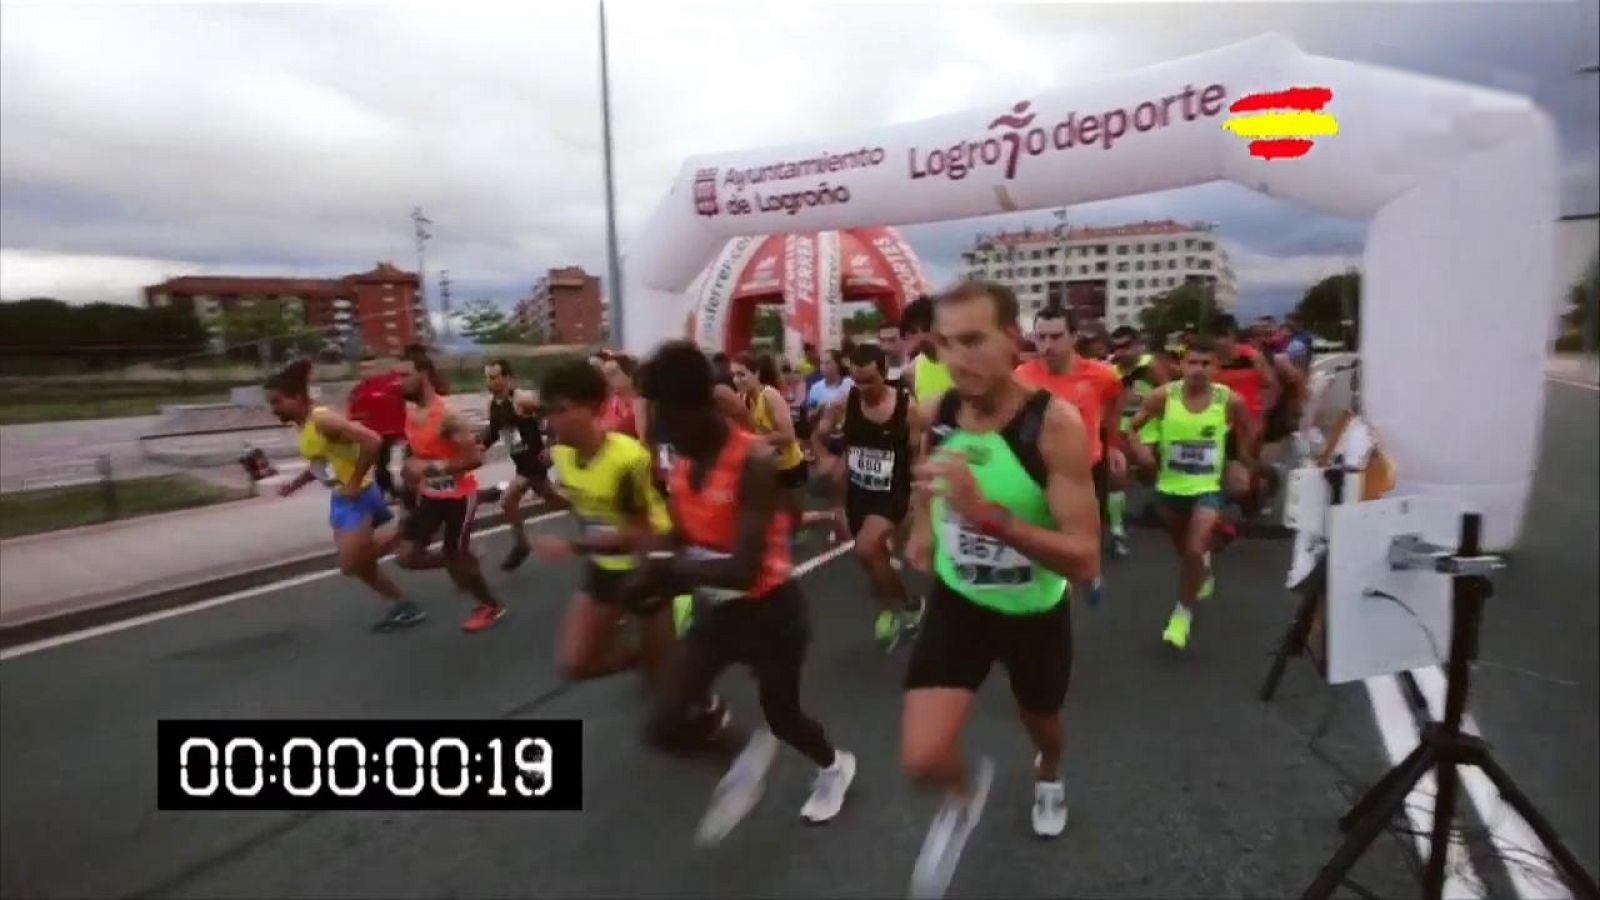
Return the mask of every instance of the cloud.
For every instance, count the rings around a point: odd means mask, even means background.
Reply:
[[[498,6],[108,5],[5,5],[0,17],[0,297],[50,293],[73,299],[131,299],[139,285],[170,273],[221,272],[339,275],[385,260],[414,264],[410,210],[420,204],[435,222],[428,268],[449,268],[459,297],[515,298],[547,267],[573,264],[604,272],[604,217],[595,5],[587,2]],[[1313,51],[1530,91],[1560,125],[1566,211],[1592,211],[1597,183],[1595,83],[1570,74],[1597,59],[1593,3],[1368,5],[1244,4],[965,5],[760,3],[670,4],[608,3],[620,238],[627,243],[690,154],[834,136],[1017,97],[1279,30]],[[1278,279],[1361,241],[1363,225],[1308,213],[1231,186],[1211,186],[1074,207],[1072,221],[1105,225],[1144,217],[1214,220],[1237,253],[1285,260],[1252,268],[1252,277]],[[1054,219],[1035,213],[906,228],[932,275],[947,281],[974,232]],[[1249,298],[1268,288],[1245,280],[1240,291]]]

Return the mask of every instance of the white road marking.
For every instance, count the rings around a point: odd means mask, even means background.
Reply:
[[[183,615],[202,611],[284,588],[293,587],[339,574],[337,567],[287,578],[202,601],[102,625],[21,645],[0,651],[0,662]],[[792,572],[795,578],[803,577],[822,565],[853,549],[853,542],[846,542],[797,564]],[[566,510],[541,514],[526,520],[524,524],[534,524],[566,515]],[[474,537],[494,534],[508,530],[510,525],[502,525],[472,532]]]
[[[1412,710],[1405,700],[1395,675],[1365,679],[1365,684],[1386,753],[1392,764],[1398,764],[1419,744],[1419,736]],[[1433,806],[1436,783],[1431,772],[1420,779],[1406,799],[1403,814],[1415,837],[1420,859],[1427,860],[1430,850],[1430,837],[1433,820]],[[1449,845],[1443,896],[1452,900],[1474,900],[1485,896],[1486,892],[1460,842],[1452,841]]]
[[[6,660],[171,618],[220,606],[283,588],[293,587],[339,574],[339,570],[335,567],[271,582],[195,603],[180,606],[22,645],[0,651],[0,661]],[[566,510],[542,514],[525,520],[525,524],[534,524],[565,515]],[[510,529],[509,524],[471,532],[474,537],[498,533]]]
[[[1581,381],[1572,380],[1555,376],[1546,375],[1547,380],[1555,383],[1587,390],[1592,391],[1600,391],[1600,384]]]
[[[1489,832],[1492,844],[1504,863],[1516,893],[1525,900],[1570,900],[1571,895],[1564,882],[1551,870],[1527,865],[1529,855],[1545,853],[1544,846],[1522,816],[1502,800],[1501,795],[1483,771],[1473,766],[1458,767],[1461,781]],[[1427,704],[1431,718],[1443,720],[1447,680],[1443,672],[1435,666],[1412,671]],[[1482,736],[1474,719],[1469,713],[1463,717],[1462,729],[1470,735]]]

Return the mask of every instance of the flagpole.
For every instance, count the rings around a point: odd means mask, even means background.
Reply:
[[[610,337],[617,346],[624,346],[623,295],[616,229],[615,196],[613,161],[606,17],[604,0],[599,1],[599,24],[604,176],[605,182],[608,279],[610,292]]]

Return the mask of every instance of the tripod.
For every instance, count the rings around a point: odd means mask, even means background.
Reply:
[[[1318,607],[1326,594],[1327,582],[1327,553],[1319,554],[1314,570],[1305,580],[1296,614],[1281,639],[1258,696],[1263,703],[1272,700],[1290,658],[1306,653],[1306,646],[1315,618]],[[1341,457],[1331,466],[1322,471],[1329,488],[1329,507],[1341,503],[1346,472]]]
[[[1436,772],[1437,790],[1428,862],[1424,877],[1424,897],[1439,900],[1445,879],[1446,854],[1459,790],[1458,765],[1477,766],[1543,842],[1577,896],[1600,899],[1600,890],[1547,820],[1492,757],[1487,742],[1460,731],[1466,703],[1471,662],[1475,659],[1484,601],[1493,593],[1487,574],[1500,566],[1498,558],[1480,554],[1481,515],[1465,514],[1462,521],[1460,544],[1455,552],[1427,544],[1410,535],[1397,538],[1390,548],[1389,563],[1395,569],[1425,568],[1451,576],[1453,613],[1444,719],[1424,726],[1418,747],[1367,790],[1338,823],[1348,836],[1304,893],[1303,900],[1327,899],[1352,867],[1403,806],[1413,786],[1430,771]]]

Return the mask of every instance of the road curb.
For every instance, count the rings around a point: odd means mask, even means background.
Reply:
[[[0,626],[0,651],[149,614],[197,604],[218,596],[245,590],[275,581],[337,567],[337,554],[330,550],[300,555],[284,561],[211,578],[202,579],[52,614],[45,614]],[[474,531],[505,525],[506,515],[497,510],[474,518]],[[525,520],[549,511],[541,506],[531,506],[524,509]]]

